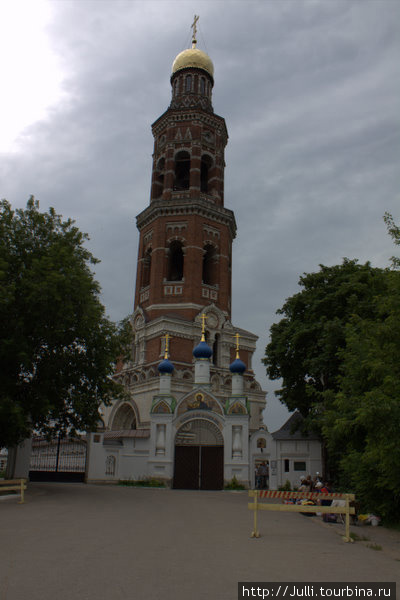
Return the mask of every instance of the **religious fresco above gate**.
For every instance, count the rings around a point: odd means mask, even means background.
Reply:
[[[170,414],[171,410],[169,406],[165,401],[160,401],[162,402],[158,402],[152,409],[151,412],[154,414]]]
[[[246,408],[243,404],[238,401],[237,401],[229,407],[228,411],[228,414],[233,414],[242,415],[247,414],[247,412]]]
[[[222,408],[217,400],[211,396],[198,391],[190,394],[190,396],[183,400],[178,409],[177,414],[178,416],[183,414],[189,411],[209,411],[214,412],[219,414],[223,414]]]

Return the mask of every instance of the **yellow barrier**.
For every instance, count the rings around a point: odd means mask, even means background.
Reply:
[[[0,480],[0,491],[15,491],[20,492],[20,499],[19,503],[24,503],[24,493],[27,488],[26,483],[26,479],[19,479],[15,480]]]
[[[355,500],[355,494],[326,493],[290,492],[267,490],[249,490],[249,497],[254,497],[254,502],[248,502],[248,508],[254,511],[254,520],[253,531],[251,536],[256,538],[261,537],[257,528],[257,518],[259,510],[264,510],[284,512],[300,512],[340,514],[345,514],[345,536],[342,538],[347,542],[354,542],[350,536],[350,515],[355,515],[355,508],[350,506],[350,502]],[[314,505],[261,503],[257,500],[266,498],[283,499],[330,500],[344,500],[344,506],[328,506]]]

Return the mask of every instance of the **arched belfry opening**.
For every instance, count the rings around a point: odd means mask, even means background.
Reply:
[[[203,284],[210,285],[216,285],[217,281],[217,257],[216,250],[214,246],[210,244],[206,244],[204,248],[203,260],[202,271],[202,280]]]
[[[175,171],[174,186],[174,190],[178,191],[185,190],[189,189],[190,181],[190,156],[189,152],[185,151],[181,151],[176,154],[175,160]]]
[[[155,171],[154,192],[154,198],[158,198],[162,195],[164,187],[165,162],[165,158],[163,157],[158,160]]]
[[[224,476],[224,442],[222,432],[216,424],[206,419],[194,419],[182,425],[177,431],[175,441],[174,473],[173,488],[178,489],[192,489],[215,490],[223,488]]]
[[[152,249],[150,248],[148,249],[147,249],[144,255],[142,263],[142,269],[141,288],[146,287],[150,285],[151,269],[152,253]]]
[[[209,177],[210,172],[213,162],[210,156],[204,154],[201,159],[201,176],[200,174],[201,182],[201,192],[208,193],[210,192]]]
[[[168,270],[167,277],[169,281],[182,281],[183,278],[184,260],[183,243],[179,240],[175,240],[171,242],[169,247],[168,266]]]

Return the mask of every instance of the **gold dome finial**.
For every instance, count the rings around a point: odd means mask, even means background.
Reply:
[[[197,21],[199,20],[199,16],[195,15],[194,16],[194,20],[191,26],[192,30],[193,28],[192,41],[192,49],[195,49],[196,47],[197,41],[196,37],[197,33]]]
[[[198,49],[197,48],[197,23],[200,17],[194,14],[194,19],[191,27],[193,31],[192,36],[192,46],[177,55],[172,66],[172,75],[179,70],[192,67],[202,69],[208,73],[213,79],[214,71],[213,64],[209,56],[204,52]]]

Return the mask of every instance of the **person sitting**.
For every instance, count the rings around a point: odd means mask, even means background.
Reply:
[[[335,514],[323,513],[322,517],[324,522],[336,522],[337,519]],[[320,493],[322,494],[327,493],[331,493],[331,486],[330,482],[325,482],[320,489]],[[332,503],[332,499],[321,499],[319,502],[321,506],[330,506]]]

